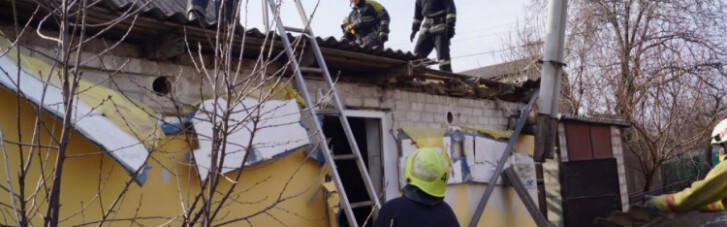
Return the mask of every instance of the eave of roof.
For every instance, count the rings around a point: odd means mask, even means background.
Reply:
[[[421,78],[437,80],[444,82],[455,80],[462,81],[473,78],[470,76],[430,69],[425,66],[413,67],[410,63],[421,59],[410,52],[406,52],[398,50],[364,47],[345,41],[340,41],[333,37],[322,38],[315,37],[330,68],[368,73],[373,72],[386,72],[385,74],[408,72],[408,78]],[[124,38],[129,43],[143,43],[151,37],[157,37],[174,32],[182,34],[189,43],[201,43],[203,49],[211,52],[211,48],[204,45],[208,40],[209,36],[214,35],[217,25],[211,21],[209,17],[202,21],[187,21],[183,13],[186,8],[186,1],[153,1],[140,10],[140,16],[134,20],[128,19],[119,23],[112,29],[105,32],[105,37],[116,39]],[[514,88],[510,85],[492,81],[480,79],[477,88],[468,87],[466,91],[455,89],[448,89],[444,95],[457,96],[465,95],[472,98],[499,99],[508,101],[521,102],[527,98],[534,84],[530,83]],[[119,15],[125,12],[137,9],[133,7],[145,0],[102,0],[101,4],[88,8],[87,19],[90,23],[105,23],[117,19]],[[274,33],[266,33],[254,28],[239,33],[235,39],[240,39],[244,36],[245,56],[254,56],[258,54],[265,39]],[[35,2],[28,0],[21,0],[16,2],[18,15],[26,15],[19,20],[28,20],[36,7]],[[6,12],[5,16],[0,16],[6,20],[11,19],[12,11],[0,9],[0,12]],[[273,45],[275,50],[279,51],[283,48],[281,43],[277,40]],[[288,38],[293,39],[297,37],[287,33]],[[52,24],[47,23],[46,28],[51,28]],[[232,47],[239,50],[239,42],[237,47]],[[171,4],[183,2],[185,4]],[[133,24],[133,29],[128,31]]]
[[[580,116],[569,114],[559,114],[558,116],[559,120],[570,121],[582,122],[599,124],[619,126],[620,127],[631,127],[631,125],[623,119],[613,118],[590,117],[586,116]]]
[[[539,58],[533,57],[529,57],[516,60],[490,65],[461,72],[462,74],[476,77],[485,78],[494,78],[522,73],[524,71],[530,66],[536,64]]]
[[[145,5],[141,13],[141,15],[153,18],[165,22],[169,22],[191,26],[197,26],[209,29],[214,29],[217,25],[217,20],[214,15],[215,11],[212,0],[206,10],[205,19],[198,19],[194,21],[188,21],[185,15],[186,9],[186,0],[165,0],[163,1],[152,1]],[[345,40],[339,40],[334,37],[315,37],[321,47],[326,47],[363,53],[384,57],[392,58],[405,61],[419,59],[412,53],[408,51],[394,50],[390,48],[375,48],[357,45]],[[136,6],[140,7],[144,4],[142,0],[105,0],[103,6],[113,12],[122,12],[130,9]],[[256,38],[263,38],[267,35],[258,29],[254,28],[245,30],[248,36]],[[289,32],[288,34],[289,38],[295,38]]]

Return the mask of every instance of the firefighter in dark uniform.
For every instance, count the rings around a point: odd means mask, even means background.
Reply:
[[[356,40],[356,36],[350,32],[348,32],[347,33],[346,28],[349,24],[348,20],[348,16],[343,17],[343,21],[341,27],[342,30],[344,35],[343,36],[341,39],[344,40],[351,42],[355,42]]]
[[[344,33],[344,39],[350,39],[360,45],[375,47],[383,47],[385,42],[388,40],[389,26],[390,19],[387,11],[380,3],[370,0],[350,0],[351,4],[354,4],[352,10],[346,18],[345,17],[341,27]]]
[[[429,147],[419,149],[407,157],[405,168],[405,177],[407,184],[403,189],[401,197],[390,200],[383,205],[373,226],[376,227],[460,227],[455,214],[451,208],[444,200],[450,170],[450,166],[444,155],[437,149]]]
[[[412,42],[417,32],[419,32],[419,37],[416,44],[414,52],[421,57],[427,57],[435,47],[436,49],[440,70],[445,71],[452,72],[450,53],[450,39],[455,35],[456,10],[454,0],[416,0],[415,11],[411,36],[409,37]]]

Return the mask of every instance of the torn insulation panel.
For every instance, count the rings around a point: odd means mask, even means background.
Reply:
[[[145,146],[147,140],[155,142],[157,133],[146,134],[145,139],[139,139],[143,132],[133,136],[119,126],[103,112],[103,103],[91,104],[86,102],[94,98],[84,98],[87,96],[102,93],[97,89],[104,89],[96,85],[94,88],[78,94],[78,98],[73,104],[73,110],[71,118],[73,129],[82,136],[98,146],[102,150],[108,154],[122,166],[127,172],[131,174],[137,183],[141,185],[145,182],[148,168],[145,167],[149,152]],[[66,107],[63,101],[63,92],[59,86],[51,82],[41,80],[38,76],[31,74],[28,70],[37,71],[32,69],[18,68],[18,64],[7,55],[0,57],[0,66],[6,73],[0,77],[1,86],[39,106],[58,119],[63,119]],[[108,103],[128,101],[121,95],[110,92],[106,92],[105,102]],[[44,62],[35,59],[35,67],[50,70],[50,67],[42,67]],[[88,82],[82,80],[79,84],[79,89],[86,87]],[[30,61],[30,57],[24,56],[23,61]]]
[[[228,105],[227,101],[221,99],[204,101],[200,106],[192,122],[198,135],[199,147],[192,154],[201,180],[205,180],[213,163],[213,154],[221,149],[213,149],[215,140],[225,137],[224,152],[217,154],[217,166],[222,165],[220,173],[224,174],[240,168],[244,165],[249,165],[271,159],[286,152],[293,151],[310,144],[308,134],[301,124],[300,110],[294,98],[284,101],[272,100],[259,103],[257,99],[247,98],[234,103],[230,104],[227,125],[229,131],[217,134],[226,136],[214,136],[215,125],[222,125],[224,113]],[[250,153],[245,161],[246,152]]]
[[[411,127],[404,130],[398,136],[401,155],[399,159],[399,165],[400,185],[402,188],[405,184],[404,175],[404,169],[407,157],[417,149],[416,145],[423,141],[432,144],[440,143],[446,148],[444,152],[452,157],[451,173],[447,184],[458,184],[467,182],[488,183],[504,150],[508,146],[505,140],[509,137],[508,132],[482,129],[474,131],[467,131],[470,129],[462,131],[449,131],[443,134],[438,141],[433,135],[426,137],[420,136],[440,129],[415,128]],[[532,158],[526,155],[527,151],[513,151],[519,155],[511,160],[506,165],[510,166],[510,162],[515,162],[522,170],[523,176],[520,176],[525,184],[529,187],[533,181],[531,176],[532,162]],[[496,184],[502,184],[503,182],[501,177]],[[409,135],[419,136],[419,138],[413,138]],[[461,156],[454,153],[461,152]],[[517,152],[525,152],[521,155]]]

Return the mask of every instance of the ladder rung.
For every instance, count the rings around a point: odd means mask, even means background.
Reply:
[[[297,28],[284,26],[279,14],[275,14],[276,26],[276,30],[285,34],[280,34],[280,39],[286,53],[291,62],[291,66],[294,70],[294,76],[300,93],[308,107],[305,109],[313,123],[317,134],[317,142],[321,144],[326,161],[332,166],[336,167],[336,160],[354,160],[361,176],[370,201],[351,203],[345,189],[337,168],[330,168],[331,176],[341,197],[341,207],[345,214],[351,226],[358,226],[353,209],[367,206],[373,209],[380,209],[380,204],[370,176],[369,175],[361,153],[358,147],[349,122],[344,113],[345,107],[341,102],[338,94],[334,88],[335,86],[327,68],[326,62],[322,54],[314,33],[312,27]],[[331,149],[326,142],[327,140],[323,132],[321,121],[323,120],[318,118],[319,115],[328,115],[322,112],[329,107],[316,108],[305,85],[307,84],[302,72],[320,73],[326,84],[331,90],[332,97],[330,103],[336,108],[334,113],[341,121],[341,125],[351,148],[351,154],[334,155]],[[295,53],[287,34],[288,32],[293,33],[298,33],[310,42],[309,48],[313,52],[318,68],[313,67],[307,68],[301,67],[297,61],[298,57]],[[297,6],[299,14],[304,25],[310,21],[303,9],[301,1],[294,1]],[[277,6],[275,0],[266,0],[267,4],[273,9]]]
[[[320,111],[317,113],[325,116],[337,117],[340,116],[340,113],[336,111]]]
[[[338,117],[342,114],[336,110],[336,109],[325,106],[322,106],[322,108],[317,109],[316,113],[319,115],[329,116]],[[327,105],[326,103],[325,105]]]
[[[293,32],[302,33],[306,33],[306,31],[305,30],[300,28],[290,27],[284,26],[284,28],[286,31]]]
[[[334,160],[353,160],[357,158],[358,157],[354,154],[346,154],[342,155],[336,155],[334,156]]]
[[[369,207],[373,205],[374,203],[371,201],[361,201],[363,202],[359,202],[351,203],[351,208],[353,209],[365,207]]]
[[[323,69],[319,68],[311,67],[300,67],[301,72],[308,73],[322,73],[324,72]]]

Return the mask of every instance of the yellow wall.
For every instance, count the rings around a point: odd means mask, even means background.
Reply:
[[[477,226],[536,226],[517,194],[512,187],[508,187],[496,186],[481,217]],[[486,184],[472,183],[467,183],[448,186],[445,200],[449,203],[456,215],[461,226],[468,226],[478,204],[486,188]],[[537,200],[535,190],[529,190],[530,194]]]
[[[533,226],[537,226],[515,191],[512,187],[496,186],[489,200],[477,226],[506,226],[510,227]],[[445,200],[449,203],[456,215],[461,226],[468,226],[479,202],[488,184],[480,183],[464,183],[462,184],[454,184],[448,185]],[[534,136],[520,136],[516,142],[515,147],[515,152],[523,154],[533,155]],[[537,203],[537,192],[536,187],[528,190],[533,200]]]
[[[559,174],[559,161],[556,159],[547,159],[543,164],[545,190],[546,192],[546,197],[548,212],[548,219],[553,226],[563,226],[563,217],[561,188]]]
[[[321,190],[323,168],[312,160],[307,160],[302,152],[296,152],[284,158],[259,164],[246,168],[229,201],[219,213],[218,220],[229,220],[251,216],[248,221],[237,222],[233,226],[246,226],[250,224],[257,226],[281,225],[296,226],[325,226],[327,222],[325,199]],[[188,198],[192,199],[200,189],[195,170],[188,166],[184,155],[189,151],[182,138],[167,140],[160,150],[153,152],[147,163],[151,166],[144,186],[131,182],[128,191],[120,200],[110,218],[125,226],[130,224],[128,219],[136,217],[138,224],[154,226],[168,223],[179,226],[183,209],[181,204],[189,205]],[[62,227],[100,220],[102,212],[110,206],[131,179],[121,166],[91,143],[78,135],[73,133],[69,146],[68,155],[62,178],[61,198],[62,208],[60,215]],[[6,140],[18,141],[15,95],[0,87],[0,127]],[[54,160],[55,151],[43,149],[35,151],[25,189],[26,196],[32,194],[36,187],[44,187],[39,183],[41,162],[46,165],[49,160]],[[29,144],[34,122],[34,110],[22,100],[21,112],[22,141]],[[8,191],[0,189],[0,223],[14,225],[15,221]],[[6,144],[10,170],[15,190],[19,190],[17,177],[20,163],[18,145]],[[45,195],[41,189],[37,196],[39,206],[33,206],[31,212],[36,213],[32,218],[32,225],[42,225],[41,214],[45,215]],[[41,120],[51,129],[60,134],[59,121],[44,113]],[[5,167],[6,159],[0,159],[0,184],[7,188]],[[40,137],[41,144],[51,145],[47,131],[43,130]],[[230,182],[220,178],[223,182],[219,191],[226,192]],[[275,203],[281,194],[284,200],[273,208],[265,210]],[[27,158],[29,150],[26,146],[22,153]],[[52,168],[46,166],[46,177]],[[227,174],[231,179],[236,174]],[[290,184],[284,184],[290,179]]]

